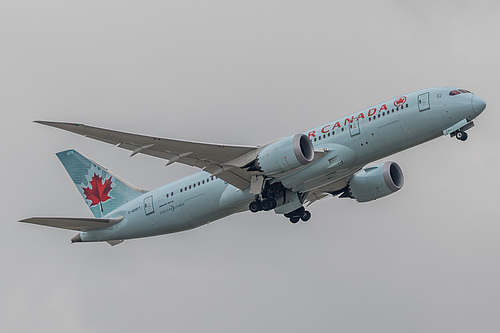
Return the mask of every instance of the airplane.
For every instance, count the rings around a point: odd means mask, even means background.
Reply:
[[[179,163],[200,168],[199,172],[150,191],[144,191],[130,184],[102,166],[72,149],[56,153],[94,217],[33,217],[19,221],[34,224],[79,231],[70,242],[107,242],[114,246],[126,240],[172,233],[193,229],[233,214],[250,210],[254,213],[273,210],[277,214],[282,214],[291,222],[308,221],[312,214],[305,208],[318,200],[330,196],[354,199],[358,202],[369,202],[399,191],[404,185],[403,171],[397,163],[389,161],[367,166],[371,163],[441,136],[450,136],[464,142],[468,137],[466,131],[474,126],[473,120],[485,110],[486,104],[481,98],[467,90],[454,87],[439,87],[415,91],[386,101],[304,132],[291,135],[261,146],[245,146],[194,142],[128,133],[75,123],[40,121],[35,122],[78,134],[132,151],[131,155],[144,154],[167,160],[166,166]]]

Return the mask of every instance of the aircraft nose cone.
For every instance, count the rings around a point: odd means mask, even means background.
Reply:
[[[474,112],[478,115],[481,113],[482,113],[486,106],[486,103],[479,97],[475,95],[473,95],[472,100],[472,107]]]

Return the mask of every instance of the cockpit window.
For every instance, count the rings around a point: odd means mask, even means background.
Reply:
[[[470,91],[463,89],[457,89],[459,90],[454,90],[450,91],[449,95],[452,96],[457,95],[463,93],[471,93]]]

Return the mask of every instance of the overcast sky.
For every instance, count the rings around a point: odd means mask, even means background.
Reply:
[[[5,332],[307,332],[498,332],[500,328],[500,228],[498,216],[498,155],[500,30],[498,1],[218,1],[4,0],[0,2],[0,75],[2,207],[3,215],[0,233],[0,331]],[[190,140],[235,144],[260,144],[303,131],[393,97],[419,89],[453,84],[475,92],[489,104],[464,142],[444,137],[388,158],[398,162],[405,175],[405,188],[392,196],[363,205],[347,199],[328,198],[311,205],[312,221],[295,225],[275,213],[238,214],[188,232],[126,242],[113,248],[107,244],[69,244],[74,232],[16,223],[29,216],[92,216],[54,153],[73,147],[141,188],[152,189],[198,170],[180,164],[164,167],[165,161],[145,156],[129,158],[130,152],[72,134],[32,123],[36,120],[72,121],[132,132]]]

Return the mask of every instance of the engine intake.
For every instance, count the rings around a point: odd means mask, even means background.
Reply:
[[[295,135],[284,138],[265,146],[258,154],[255,163],[256,169],[267,175],[269,175],[288,171],[307,164],[313,160],[314,156],[314,148],[312,143],[306,135],[302,134],[295,134]]]
[[[359,202],[368,202],[391,194],[401,189],[404,184],[404,179],[402,171],[398,164],[394,162],[387,162],[366,168],[353,176],[348,185],[349,196]]]

